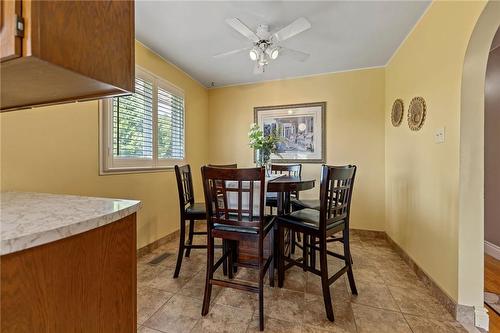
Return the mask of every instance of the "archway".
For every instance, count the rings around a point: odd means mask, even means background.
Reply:
[[[458,317],[463,322],[470,322],[479,327],[487,329],[488,321],[488,316],[483,304],[484,252],[484,95],[486,68],[490,49],[493,38],[500,24],[500,2],[490,1],[483,11],[472,33],[465,56],[462,76],[460,126],[460,171],[458,247],[458,302],[459,306]]]

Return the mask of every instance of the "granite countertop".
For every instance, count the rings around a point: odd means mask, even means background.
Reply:
[[[0,196],[0,227],[1,233],[0,254],[3,255],[34,247],[81,233],[113,222],[132,214],[140,208],[142,202],[134,200],[89,197],[70,195],[61,195],[42,193],[16,192],[2,192]]]

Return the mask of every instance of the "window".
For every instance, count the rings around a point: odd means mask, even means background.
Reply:
[[[184,140],[184,95],[183,91],[162,79],[138,67],[136,67],[135,93],[128,96],[110,98],[101,102],[101,154],[102,158],[101,167],[101,172],[119,172],[124,171],[158,169],[167,168],[183,160],[185,155]]]

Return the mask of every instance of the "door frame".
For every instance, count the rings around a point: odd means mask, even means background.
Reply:
[[[464,318],[458,318],[466,322],[472,320],[475,326],[488,330],[488,315],[484,303],[484,173],[484,92],[487,62],[492,41],[500,23],[500,2],[490,1],[485,7],[479,18],[473,31],[465,55],[462,75],[461,96],[460,127],[460,159],[459,200],[458,257],[458,303],[461,307],[457,313],[460,317],[462,309]]]

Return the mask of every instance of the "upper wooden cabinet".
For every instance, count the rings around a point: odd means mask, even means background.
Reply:
[[[0,49],[1,92],[0,109],[4,111],[34,106],[80,100],[96,99],[101,97],[120,95],[134,91],[134,2],[121,0],[79,1],[72,0],[60,1],[1,0]]]

